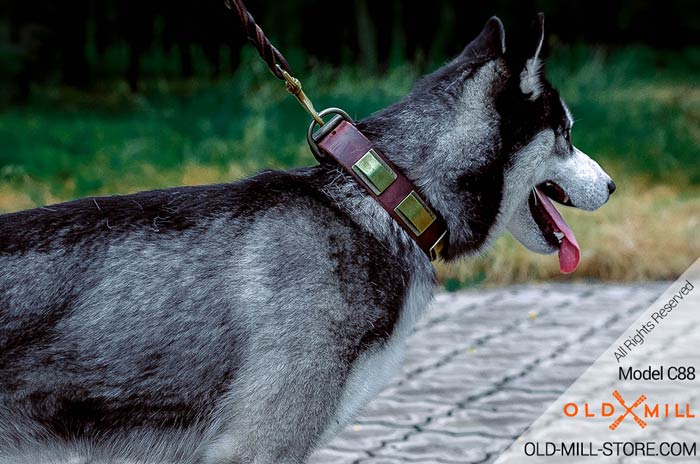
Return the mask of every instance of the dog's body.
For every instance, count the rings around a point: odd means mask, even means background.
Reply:
[[[218,463],[300,463],[381,389],[400,363],[405,339],[433,295],[435,272],[424,252],[357,183],[331,164],[285,172],[266,172],[233,184],[173,189],[118,197],[88,199],[0,216],[0,464],[57,462]],[[532,188],[546,181],[558,182],[575,206],[594,210],[608,199],[610,179],[594,162],[567,143],[571,120],[556,92],[528,66],[537,68],[541,37],[533,55],[516,72],[506,54],[502,24],[494,18],[459,57],[419,83],[405,100],[358,124],[361,130],[409,177],[448,224],[449,244],[443,257],[449,260],[482,250],[507,228],[525,245],[539,252],[557,251],[551,235],[532,208]]]

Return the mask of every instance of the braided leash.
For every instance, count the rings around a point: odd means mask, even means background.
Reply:
[[[315,109],[312,103],[302,90],[302,86],[300,81],[291,75],[291,69],[287,61],[281,53],[274,47],[243,3],[242,0],[223,0],[226,7],[237,14],[244,29],[247,37],[255,47],[259,55],[267,65],[271,72],[279,79],[285,81],[286,85],[287,91],[294,96],[319,126],[323,126],[324,122]]]

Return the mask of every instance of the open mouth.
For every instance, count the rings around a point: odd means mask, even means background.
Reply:
[[[554,206],[551,199],[565,206],[574,206],[563,189],[553,182],[548,181],[536,186],[530,196],[528,201],[531,213],[535,221],[541,230],[546,241],[558,250],[561,273],[570,273],[574,271],[580,262],[580,248],[572,230]]]

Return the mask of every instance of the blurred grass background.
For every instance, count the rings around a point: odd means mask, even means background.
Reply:
[[[266,168],[283,169],[315,163],[304,141],[308,118],[251,49],[243,49],[239,69],[215,80],[199,74],[189,78],[148,74],[141,80],[139,92],[133,92],[126,80],[118,78],[101,79],[88,89],[75,89],[54,81],[35,86],[25,102],[0,107],[0,212],[8,212],[90,195],[109,195],[163,187],[232,181]],[[583,252],[581,267],[571,276],[560,276],[556,257],[534,255],[507,235],[485,254],[454,265],[439,265],[439,277],[448,290],[479,284],[497,284],[544,279],[642,280],[675,278],[700,255],[700,46],[661,50],[642,45],[610,46],[555,44],[547,61],[549,78],[560,91],[575,116],[573,142],[611,172],[619,190],[601,210],[593,214],[560,207],[576,233]],[[351,62],[340,66],[318,63],[300,75],[317,108],[340,106],[359,119],[400,99],[425,69],[439,66],[439,60],[426,64],[398,60],[382,71]],[[170,57],[158,51],[144,55],[144,68],[178,68]],[[122,60],[116,50],[113,59]],[[291,56],[303,54],[292,49]]]

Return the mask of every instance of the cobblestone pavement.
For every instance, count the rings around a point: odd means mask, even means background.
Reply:
[[[409,340],[406,359],[400,374],[337,438],[311,458],[310,463],[384,464],[407,463],[488,463],[492,462],[639,316],[670,283],[638,284],[554,284],[520,286],[439,294]]]

